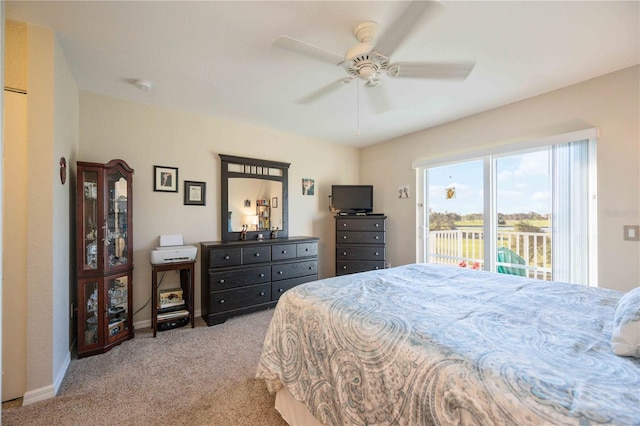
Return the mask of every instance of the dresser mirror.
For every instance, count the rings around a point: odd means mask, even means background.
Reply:
[[[280,162],[219,154],[221,161],[221,207],[222,241],[240,241],[244,225],[246,229],[246,240],[256,240],[261,236],[265,239],[270,239],[272,231],[278,228],[277,237],[283,238],[288,236],[288,170],[290,163]]]

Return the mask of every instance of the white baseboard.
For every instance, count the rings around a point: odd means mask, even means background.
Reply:
[[[71,362],[71,354],[69,351],[66,355],[63,365],[57,373],[53,384],[26,392],[23,397],[22,405],[25,406],[49,399],[54,398],[57,394]]]
[[[55,390],[53,385],[49,385],[44,387],[30,391],[27,391],[24,395],[22,406],[28,405],[49,399],[54,398],[56,394]]]
[[[63,380],[70,365],[71,359],[71,352],[67,352],[62,368],[59,370],[54,380],[53,387],[54,385],[54,391],[55,395],[57,395]]]

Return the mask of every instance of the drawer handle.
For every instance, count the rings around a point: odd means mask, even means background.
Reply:
[[[379,256],[379,253],[377,252],[376,251],[375,256]]]
[[[219,302],[220,304],[224,304],[225,302],[224,298],[223,300],[222,298]]]
[[[347,254],[347,252],[343,252],[343,255],[346,256]]]
[[[258,275],[260,276],[258,277],[264,277],[265,276],[264,273],[262,273]]]
[[[343,227],[346,227],[348,225],[345,223],[343,223]]]
[[[220,279],[219,282],[219,283],[223,283],[226,281],[224,279]]]
[[[307,248],[304,250],[308,252],[309,250],[309,248]]]
[[[379,224],[377,223],[376,222],[375,227],[379,227]]]
[[[230,256],[229,255],[225,255],[224,258],[225,260],[229,260],[230,258]]]
[[[260,255],[260,253],[256,253],[255,256],[255,257],[259,257]]]
[[[278,271],[278,274],[281,274],[279,275],[283,274],[283,271]]]
[[[380,268],[377,266],[374,268],[377,270]]]
[[[379,236],[375,236],[375,239],[378,240],[379,238]]]
[[[285,291],[284,290],[283,288],[279,288],[278,291],[279,292],[281,293]]]
[[[347,268],[346,264],[344,267],[343,265],[343,269],[346,270]]]
[[[345,239],[346,241],[347,237],[346,235],[342,237],[344,238],[342,239]]]
[[[286,254],[288,252],[286,250],[282,250],[282,254]]]
[[[313,270],[315,268],[313,266],[309,266],[309,270]]]
[[[265,293],[263,290],[260,294],[260,296],[264,296],[265,294]]]

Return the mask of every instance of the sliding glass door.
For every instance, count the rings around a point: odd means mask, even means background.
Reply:
[[[428,227],[429,231],[428,262],[450,264],[481,269],[484,263],[483,160],[476,160],[428,168]]]
[[[496,180],[496,250],[495,256],[497,272],[548,280],[552,280],[551,207],[551,180],[549,148],[544,148],[536,151],[496,157],[494,161]]]
[[[487,270],[539,279],[595,285],[597,275],[595,181],[595,138],[571,142],[539,144],[533,146],[454,160],[433,161],[418,171],[423,173],[423,206],[420,218],[423,242],[419,249],[421,256],[417,261],[455,265],[461,267]]]

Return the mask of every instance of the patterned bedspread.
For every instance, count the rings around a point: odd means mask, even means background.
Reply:
[[[439,265],[416,264],[320,280],[295,287],[281,296],[265,340],[257,377],[265,379],[271,392],[283,385],[322,422],[329,425],[589,425],[595,424],[640,425],[640,359],[616,356],[610,348],[611,329],[616,304],[621,292]]]

